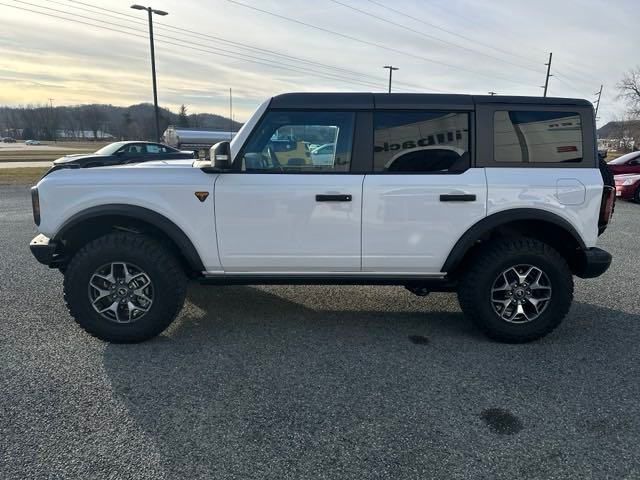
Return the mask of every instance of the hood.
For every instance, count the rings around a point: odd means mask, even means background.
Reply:
[[[194,159],[175,159],[171,160],[153,160],[144,162],[127,164],[122,165],[118,165],[117,168],[147,168],[170,167],[192,167],[194,164]]]
[[[83,153],[81,154],[72,154],[61,157],[57,159],[53,162],[55,166],[56,165],[64,164],[72,162],[82,164],[89,160],[99,161],[102,156],[94,153]]]

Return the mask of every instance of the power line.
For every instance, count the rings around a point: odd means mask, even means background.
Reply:
[[[156,40],[160,43],[167,44],[229,58],[238,59],[262,65],[273,68],[305,74],[311,72],[317,75],[332,80],[336,80],[355,85],[365,86],[371,88],[379,88],[381,84],[373,83],[369,81],[353,79],[325,72],[321,72],[307,68],[303,69],[288,64],[269,62],[265,61],[259,57],[226,50],[214,49],[206,45],[186,41],[182,39],[161,34],[155,35],[175,41],[163,40]],[[148,35],[140,35],[126,31],[82,21],[74,18],[62,17],[62,16],[7,4],[1,2],[0,4],[13,8],[86,25],[128,35],[146,39]],[[114,24],[114,23],[82,15],[67,12],[19,0],[13,0],[19,3],[25,4],[52,11],[110,25],[114,25],[129,30],[139,33],[143,32],[128,26]]]
[[[539,73],[539,71],[529,67],[506,60],[500,58],[486,53],[451,42],[442,39],[437,37],[412,28],[400,23],[389,20],[361,9],[352,6],[337,0],[329,0],[332,2],[362,14],[378,20],[398,27],[408,31],[438,42],[468,51],[475,54],[480,55],[521,68],[531,71],[535,73]]]
[[[425,23],[450,34],[458,36],[493,49],[529,61],[527,62],[537,63],[529,58],[514,54],[502,49],[478,41],[435,25],[428,22],[422,18],[418,18],[414,16],[412,17],[421,23]],[[580,78],[587,76],[597,82],[601,81],[588,73],[592,68],[588,66],[571,62],[563,61],[563,66],[569,70],[573,70]],[[534,50],[548,56],[549,51],[541,48],[536,45],[526,44],[520,43],[520,37],[515,37],[512,30],[509,38],[515,38],[518,43],[529,50]],[[463,15],[457,10],[455,16],[456,21],[463,19],[476,27],[479,21],[478,17],[470,17]],[[451,10],[443,7],[437,3],[431,2],[429,5],[430,8],[437,8],[447,15],[451,15]],[[394,10],[390,7],[384,5],[380,2],[375,0],[367,0],[370,2],[380,6],[389,10]],[[394,11],[406,17],[408,13],[395,10]],[[509,33],[502,29],[501,34]],[[579,71],[583,69],[586,71]],[[572,64],[574,68],[571,68]]]
[[[266,10],[234,0],[226,0],[227,2],[256,11],[284,20],[311,28],[350,40],[410,57],[456,69],[493,79],[501,79],[501,80],[522,85],[522,81],[518,81],[506,78],[488,74],[463,67],[458,66],[427,57],[414,54],[382,44],[366,40],[305,22]]]
[[[524,60],[533,64],[537,63],[534,61],[508,51],[466,36],[454,31],[442,27],[432,23],[421,17],[416,17],[411,15],[408,17],[418,23],[424,24],[453,36],[455,36],[465,40],[491,49],[516,58]],[[376,0],[367,0],[371,3],[387,10],[398,14],[404,17],[407,17],[407,13],[388,6]],[[434,6],[432,3],[430,6]],[[501,61],[505,60],[499,59]],[[537,73],[540,73],[536,70]]]
[[[289,59],[295,61],[317,66],[328,69],[346,73],[360,77],[366,77],[376,82],[381,82],[385,80],[382,78],[356,71],[330,65],[320,62],[299,57],[285,54],[243,43],[229,40],[224,38],[203,33],[159,22],[154,22],[159,28],[168,29],[201,37],[205,37],[218,42],[229,44],[242,49],[259,51],[269,55]],[[140,23],[137,17],[76,0],[66,0],[71,3],[75,3],[91,7],[101,11],[135,19],[135,20],[122,19],[113,15],[102,13],[100,14],[138,24]],[[395,82],[399,85],[422,91],[428,90],[446,93],[442,90],[404,82]],[[93,13],[97,12],[80,7],[74,6],[74,8]],[[54,0],[47,0],[51,3],[56,3],[67,6],[67,5]]]

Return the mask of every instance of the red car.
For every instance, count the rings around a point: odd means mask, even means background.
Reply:
[[[621,156],[607,163],[610,170],[614,175],[627,174],[640,174],[640,151],[636,151]]]
[[[632,200],[640,204],[640,174],[625,174],[623,175],[616,175],[615,178],[616,193],[617,197],[626,200]]]

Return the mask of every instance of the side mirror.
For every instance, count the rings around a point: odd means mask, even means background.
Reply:
[[[230,170],[232,163],[230,148],[230,142],[226,141],[222,141],[214,145],[210,150],[210,158],[212,167],[221,170]]]

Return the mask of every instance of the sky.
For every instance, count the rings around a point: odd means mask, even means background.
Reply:
[[[627,70],[640,65],[639,34],[640,0],[192,0],[154,0],[151,7],[169,12],[165,17],[154,16],[159,104],[175,111],[184,103],[189,113],[208,112],[229,115],[229,88],[233,89],[234,118],[242,123],[265,98],[288,91],[386,91],[388,78],[384,65],[394,64],[393,91],[521,95],[542,95],[549,51],[553,53],[548,95],[594,99],[602,83],[603,89],[599,125],[624,115],[624,104],[616,98],[616,84]],[[129,9],[134,0],[0,0],[0,105],[52,104],[61,105],[104,103],[123,106],[152,100],[147,12]]]

